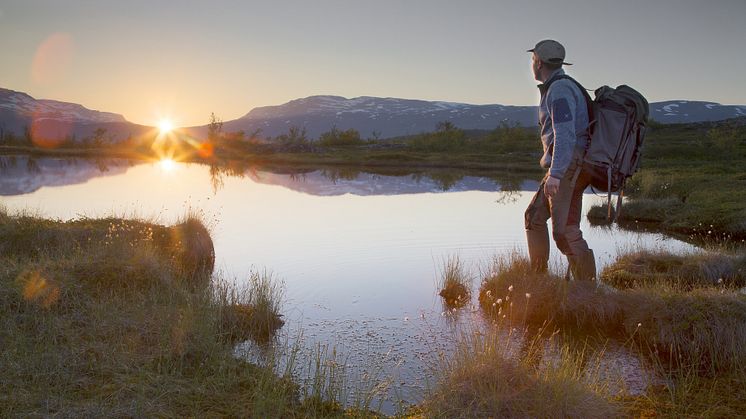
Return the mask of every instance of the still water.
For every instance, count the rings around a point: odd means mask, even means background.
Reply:
[[[46,217],[66,220],[79,217],[116,216],[154,218],[157,222],[171,224],[188,211],[201,213],[210,225],[216,252],[216,275],[241,285],[252,270],[268,270],[284,282],[285,296],[283,311],[286,322],[281,338],[293,340],[302,335],[302,347],[312,353],[317,344],[329,345],[355,374],[391,379],[381,410],[392,413],[397,402],[417,402],[432,375],[429,369],[439,353],[448,352],[459,328],[453,325],[480,322],[480,314],[468,306],[457,314],[445,313],[438,294],[437,278],[446,258],[457,254],[473,272],[475,290],[479,283],[479,273],[493,257],[516,251],[525,253],[523,214],[538,184],[532,179],[508,184],[486,177],[455,175],[390,175],[322,170],[286,173],[241,167],[220,171],[205,165],[168,162],[138,163],[121,160],[72,160],[0,156],[0,203],[10,211],[25,210]],[[622,251],[641,248],[692,249],[690,245],[661,235],[590,226],[585,219],[581,227],[598,260],[600,269]],[[583,212],[605,198],[586,193]],[[564,269],[563,260],[555,248],[551,257],[558,272]],[[633,358],[620,363],[622,369],[636,369]],[[644,378],[628,373],[629,388]],[[251,357],[252,348],[249,343],[238,349]]]

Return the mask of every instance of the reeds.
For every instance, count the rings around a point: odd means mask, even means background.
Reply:
[[[597,418],[621,416],[621,406],[613,402],[608,395],[605,383],[593,374],[588,373],[586,366],[594,363],[584,353],[575,351],[564,345],[557,346],[555,342],[550,344],[551,350],[559,356],[550,362],[540,362],[544,346],[542,337],[515,336],[517,332],[501,333],[497,328],[484,332],[471,332],[463,335],[452,357],[444,361],[438,386],[421,406],[426,417],[460,418],[485,417],[583,417]],[[516,359],[514,347],[519,340],[526,349],[520,359]]]
[[[439,294],[444,300],[446,306],[451,308],[464,306],[470,299],[470,289],[472,279],[464,263],[458,255],[452,255],[444,260],[438,283],[440,290]]]
[[[255,271],[250,272],[247,287],[243,289],[238,289],[222,283],[218,297],[221,309],[220,326],[223,334],[228,341],[233,342],[245,340],[250,338],[260,343],[266,343],[274,336],[276,331],[284,325],[280,311],[284,291],[282,285],[271,272],[265,270],[261,272]]]

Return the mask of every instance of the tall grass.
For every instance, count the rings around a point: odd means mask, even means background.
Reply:
[[[586,367],[595,362],[586,358],[587,354],[553,342],[549,351],[559,355],[547,363],[542,361],[545,345],[539,334],[534,337],[523,336],[524,346],[529,348],[520,359],[514,359],[514,342],[521,339],[499,333],[497,328],[483,332],[471,332],[463,335],[452,357],[444,361],[441,380],[422,405],[422,410],[426,417],[470,417],[620,417],[622,408],[610,399],[607,384]]]
[[[665,360],[673,369],[683,365],[692,365],[712,375],[746,363],[746,346],[740,343],[746,341],[746,296],[736,292],[715,288],[694,290],[689,292],[663,284],[653,284],[641,289],[621,290],[578,281],[568,282],[553,274],[542,275],[532,274],[527,259],[514,256],[497,262],[495,274],[483,282],[480,292],[480,305],[492,317],[509,319],[514,323],[538,326],[549,324],[573,332],[602,334],[609,337],[635,341],[651,350],[657,358]]]
[[[722,394],[726,389],[711,387],[719,383],[743,383],[746,377],[746,297],[740,292],[712,281],[714,273],[723,274],[724,266],[739,260],[704,254],[696,257],[642,252],[621,257],[616,266],[624,266],[637,257],[645,256],[644,270],[637,272],[640,280],[631,290],[574,281],[568,282],[555,274],[537,275],[530,272],[528,260],[514,255],[496,260],[494,271],[483,282],[480,292],[480,303],[484,311],[497,322],[507,322],[512,326],[558,327],[569,337],[602,336],[615,340],[635,350],[659,376],[666,377],[668,384],[662,388],[650,388],[648,394],[625,401],[625,409],[638,415],[650,408],[673,415],[696,415],[738,411],[746,392],[740,384],[735,396]],[[658,264],[664,268],[652,268]]]
[[[453,307],[460,307],[468,303],[470,298],[472,277],[464,263],[458,255],[451,255],[443,261],[441,270],[438,281],[438,285],[441,290],[439,294],[444,300],[446,306]]]
[[[217,295],[220,302],[221,312],[221,328],[226,339],[231,342],[236,342],[251,339],[261,343],[267,343],[284,323],[280,312],[284,291],[281,283],[275,278],[270,271],[250,271],[247,287],[243,288],[237,288],[224,283],[217,287]]]

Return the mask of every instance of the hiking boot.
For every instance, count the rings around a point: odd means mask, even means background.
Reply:
[[[579,255],[568,256],[569,265],[570,271],[574,279],[583,281],[588,280],[596,280],[596,270],[595,257],[593,251],[590,249],[583,254]]]

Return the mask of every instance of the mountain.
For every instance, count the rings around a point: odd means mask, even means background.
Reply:
[[[128,122],[122,115],[108,112],[103,112],[89,109],[79,104],[50,100],[35,99],[26,93],[0,88],[0,133],[12,133],[16,135],[22,135],[26,129],[30,129],[34,136],[46,139],[60,140],[74,137],[80,139],[93,136],[97,129],[106,129],[103,140],[114,142],[123,140],[131,135],[135,136],[153,129],[152,128]]]
[[[675,101],[654,102],[650,104],[650,117],[659,122],[667,124],[700,122],[709,121],[715,121],[746,116],[746,106],[723,105],[714,102],[692,101],[679,100]]]
[[[475,105],[451,102],[371,97],[366,96],[349,99],[337,96],[313,96],[294,100],[282,105],[255,108],[241,118],[225,122],[223,126],[224,131],[237,131],[242,130],[248,134],[260,128],[263,137],[285,134],[291,126],[305,127],[309,138],[317,138],[322,133],[328,131],[334,126],[343,130],[353,128],[359,131],[363,137],[373,137],[386,138],[420,133],[434,130],[437,123],[444,121],[452,121],[458,127],[472,129],[493,129],[503,121],[529,126],[536,125],[536,107],[525,106],[489,105]],[[206,127],[193,127],[195,134],[204,135]]]
[[[480,105],[450,102],[362,96],[350,99],[338,96],[312,96],[293,100],[281,105],[255,108],[240,118],[223,122],[224,132],[243,131],[248,134],[261,129],[260,137],[273,137],[287,133],[291,126],[305,127],[308,138],[314,139],[335,126],[340,130],[357,129],[364,138],[388,138],[432,131],[440,121],[448,121],[463,129],[492,129],[504,122],[526,126],[536,126],[537,119],[537,106],[515,106],[494,104]],[[106,129],[103,140],[113,142],[151,132],[154,128],[127,122],[122,115],[88,109],[78,104],[36,99],[24,93],[0,88],[0,134],[10,132],[21,136],[27,127],[37,136],[50,139],[91,138],[97,130]],[[722,120],[746,115],[746,106],[726,105],[710,102],[677,100],[650,103],[650,117],[661,123],[686,123]],[[185,133],[197,138],[206,138],[207,125],[184,128]]]
[[[337,96],[313,96],[294,100],[279,106],[257,107],[242,117],[224,123],[223,130],[231,132],[242,130],[248,134],[261,128],[261,136],[275,136],[287,133],[290,126],[306,127],[308,137],[315,138],[334,126],[343,130],[353,128],[359,131],[363,137],[373,137],[386,138],[420,133],[434,130],[438,122],[449,121],[458,127],[466,129],[492,129],[499,126],[501,122],[518,123],[524,126],[536,126],[537,118],[537,106],[477,105],[449,102],[369,97],[365,96],[349,99]],[[746,115],[746,106],[723,105],[711,102],[677,100],[650,103],[650,117],[661,123],[686,123],[721,120]],[[203,136],[207,127],[193,127],[197,136]]]

